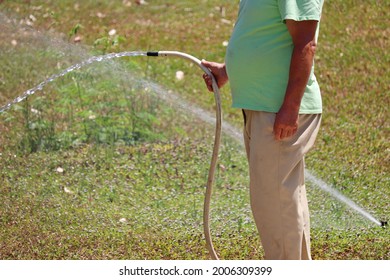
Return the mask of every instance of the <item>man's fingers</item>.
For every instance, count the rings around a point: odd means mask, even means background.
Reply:
[[[297,131],[297,129],[279,128],[275,128],[274,133],[275,140],[282,140],[286,138],[288,138],[294,135]]]
[[[212,80],[208,74],[207,76],[206,72],[204,75],[203,73],[203,78],[209,91],[213,91],[212,84]]]
[[[275,140],[280,140],[281,138],[282,129],[277,127],[274,127],[274,136]]]
[[[280,140],[287,138],[289,135],[289,130],[285,129],[282,129],[281,136],[280,135]]]
[[[212,63],[206,60],[202,59],[201,62],[204,66],[208,67],[212,66]]]

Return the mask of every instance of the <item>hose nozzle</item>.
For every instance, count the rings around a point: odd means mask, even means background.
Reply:
[[[386,221],[380,221],[381,225],[381,227],[386,228],[388,226],[388,222]]]
[[[159,52],[157,51],[148,51],[147,54],[147,56],[159,56]]]

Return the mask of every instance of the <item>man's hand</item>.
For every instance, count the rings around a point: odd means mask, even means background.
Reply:
[[[297,132],[298,126],[299,112],[299,108],[297,109],[292,109],[284,107],[282,107],[276,115],[274,126],[274,130],[273,128],[275,140],[281,140],[292,136]]]
[[[225,63],[221,63],[211,62],[204,60],[202,60],[202,64],[210,70],[214,77],[217,83],[218,88],[220,88],[225,85],[228,81],[228,78],[226,70]],[[203,78],[209,91],[213,91],[212,84],[212,79],[209,75],[205,74],[204,73]]]

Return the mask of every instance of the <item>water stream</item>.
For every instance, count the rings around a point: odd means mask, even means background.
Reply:
[[[51,76],[34,87],[30,88],[14,99],[1,107],[0,108],[0,114],[12,108],[12,106],[24,100],[38,91],[40,91],[48,84],[53,82],[57,79],[66,75],[71,72],[82,68],[95,62],[100,62],[123,57],[146,56],[146,52],[138,51],[125,51],[127,52],[114,53],[98,56],[91,57],[79,63],[73,65]],[[215,123],[215,115],[201,108],[187,102],[179,96],[169,92],[164,89],[159,85],[152,82],[147,82],[147,86],[157,93],[160,98],[192,114],[201,120],[212,125]],[[365,219],[377,225],[382,225],[382,223],[376,219],[370,214],[351,200],[344,196],[334,188],[322,180],[313,175],[312,171],[306,170],[306,178],[317,187],[350,208],[351,209]],[[225,121],[224,120],[222,128],[225,134],[238,142],[242,145],[242,137],[241,132],[237,128]]]
[[[138,56],[146,56],[146,52],[133,51],[131,52],[112,53],[108,54],[99,56],[95,56],[83,61],[83,62],[73,65],[58,73],[51,76],[34,87],[25,91],[21,95],[17,97],[12,101],[5,105],[0,108],[0,113],[9,110],[13,105],[18,103],[24,100],[29,96],[34,94],[34,93],[43,89],[43,87],[59,78],[64,76],[72,71],[77,70],[83,67],[91,64],[95,62],[99,62],[109,60],[115,58],[125,57]]]

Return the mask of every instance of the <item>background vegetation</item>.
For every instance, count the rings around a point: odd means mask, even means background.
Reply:
[[[213,126],[205,123],[195,114],[188,112],[187,104],[214,113],[214,97],[206,92],[199,70],[184,60],[140,57],[127,57],[93,64],[59,78],[0,116],[0,259],[207,259],[208,255],[202,233],[202,216],[204,188],[213,139]],[[164,1],[53,1],[21,1],[0,1],[0,106],[4,105],[51,75],[94,55],[133,50],[177,50],[210,60],[222,61],[237,12],[238,0]],[[314,150],[307,158],[308,169],[361,206],[379,220],[389,220],[389,77],[386,73],[389,63],[389,4],[385,1],[334,0],[325,2],[316,62],[316,72],[322,88],[324,103],[323,124]],[[257,259],[263,256],[248,204],[246,161],[240,144],[226,135],[223,140],[212,206],[212,233],[218,253],[224,259]],[[318,259],[390,259],[389,231],[367,221],[308,182],[313,227],[312,234],[313,258]],[[239,128],[241,124],[241,112],[230,108],[229,86],[222,90],[224,119]],[[184,79],[176,79],[177,70],[184,73]]]

